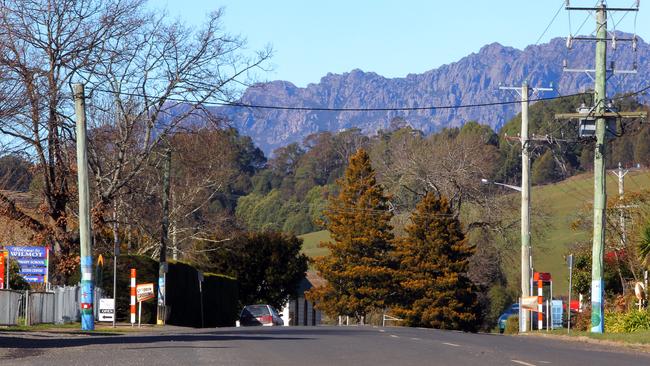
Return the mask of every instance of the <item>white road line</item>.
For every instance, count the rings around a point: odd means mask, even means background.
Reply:
[[[543,364],[551,364],[551,362],[549,361],[536,361]]]
[[[442,342],[442,344],[455,347],[460,347],[460,345],[452,343],[444,342]]]
[[[382,333],[386,331],[382,329],[380,329],[379,332],[383,332]]]
[[[516,360],[512,359],[514,360],[510,360],[513,362],[521,365],[528,366],[537,366],[535,365],[534,364],[522,361]]]
[[[416,341],[421,340],[421,338],[413,337],[412,336],[411,340],[415,340]]]
[[[394,338],[399,338],[399,336],[391,334],[390,336]]]

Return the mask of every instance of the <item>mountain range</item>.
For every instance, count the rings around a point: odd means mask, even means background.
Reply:
[[[522,50],[494,43],[483,46],[480,50],[457,61],[420,74],[412,74],[399,78],[386,78],[373,72],[367,72],[357,69],[341,74],[327,74],[320,81],[301,88],[288,81],[274,81],[257,84],[247,88],[240,99],[241,103],[253,105],[322,108],[416,108],[434,106],[453,106],[518,100],[519,96],[499,89],[500,85],[519,86],[526,79],[530,86],[554,86],[555,92],[546,92],[540,97],[548,97],[570,94],[594,88],[589,73],[563,71],[564,63],[570,69],[594,69],[595,42],[575,41],[571,50],[566,48],[566,38],[555,38],[547,43],[529,46]],[[425,109],[405,111],[315,111],[235,107],[214,107],[211,112],[228,118],[241,134],[250,136],[268,155],[276,148],[292,142],[299,142],[312,133],[320,131],[338,131],[356,127],[369,135],[386,128],[395,117],[402,117],[411,127],[430,133],[448,127],[460,126],[471,119],[497,130],[519,111],[518,103],[502,105],[478,107]],[[636,53],[632,49],[630,42],[617,42],[617,49],[608,46],[608,67],[613,63],[616,70],[628,70],[637,64],[638,74],[615,74],[608,80],[608,95],[638,90],[645,86],[650,65],[650,46],[639,38]],[[633,36],[629,34],[618,34],[619,38]]]

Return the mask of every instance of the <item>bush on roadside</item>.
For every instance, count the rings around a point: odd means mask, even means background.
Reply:
[[[515,315],[516,316],[511,316],[506,320],[505,331],[504,329],[504,334],[517,334],[519,330],[519,317]]]
[[[578,331],[587,331],[591,329],[591,306],[585,306],[582,311],[577,313],[575,317],[575,322],[572,321],[572,328]]]
[[[634,310],[627,312],[605,312],[605,332],[612,333],[629,333],[644,330],[650,330],[650,312],[646,309],[642,310]]]

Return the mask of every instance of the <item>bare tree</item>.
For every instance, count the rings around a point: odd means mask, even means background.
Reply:
[[[96,216],[101,218],[105,209],[122,189],[142,170],[154,147],[181,123],[190,119],[200,111],[203,101],[229,100],[236,95],[238,82],[245,82],[248,72],[260,66],[271,55],[268,49],[247,59],[241,52],[245,44],[242,39],[228,35],[220,28],[221,10],[209,15],[205,27],[195,31],[177,22],[169,24],[164,15],[145,11],[145,0],[2,0],[0,5],[0,95],[5,96],[0,104],[0,133],[13,144],[13,149],[26,151],[35,158],[37,179],[42,180],[43,218],[26,215],[6,196],[0,194],[0,213],[40,233],[42,240],[51,242],[60,261],[73,260],[77,239],[70,226],[74,213],[74,129],[70,82],[85,82],[89,93],[88,106],[91,123],[89,160],[95,181],[95,192],[97,199]]]

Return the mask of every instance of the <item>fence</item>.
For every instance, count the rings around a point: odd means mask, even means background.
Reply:
[[[0,290],[0,325],[16,325],[20,314],[24,294],[20,291],[6,290]]]
[[[18,325],[19,318],[24,318],[25,324],[33,325],[45,323],[52,323],[61,324],[80,321],[80,290],[79,286],[73,286],[69,287],[55,287],[51,291],[41,292],[18,291],[8,290],[0,290],[0,325]],[[97,318],[99,300],[103,295],[103,291],[97,287],[95,290],[94,306],[95,318]]]

